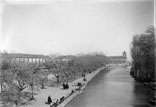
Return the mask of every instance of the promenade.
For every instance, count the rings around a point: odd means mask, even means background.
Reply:
[[[46,87],[46,89],[40,89],[40,90],[35,92],[36,95],[34,95],[35,100],[33,100],[22,106],[19,107],[49,107],[51,106],[44,103],[47,102],[47,99],[50,94],[52,101],[57,101],[55,100],[59,99],[64,96],[65,97],[69,96],[69,98],[68,98],[58,106],[61,107],[62,107],[66,105],[69,101],[73,99],[73,96],[71,99],[69,95],[70,95],[72,90],[77,90],[75,89],[79,87],[76,86],[79,81],[80,83],[85,84],[83,87],[84,88],[86,87],[87,83],[103,69],[105,68],[103,67],[91,73],[86,75],[86,80],[88,80],[84,82],[83,79],[84,78],[79,78],[74,81],[70,83],[69,84],[69,89],[65,90],[64,91],[62,86],[56,87]],[[77,95],[79,94],[75,94],[75,96]]]

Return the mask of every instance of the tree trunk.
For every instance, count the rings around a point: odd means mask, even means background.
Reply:
[[[57,87],[59,83],[59,77],[57,75],[56,79],[57,77]]]
[[[66,75],[66,81],[68,85],[68,77],[70,76]]]

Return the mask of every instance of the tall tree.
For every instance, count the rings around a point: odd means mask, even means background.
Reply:
[[[131,55],[133,60],[132,62],[132,66],[131,73],[133,77],[134,75],[134,77],[144,81],[150,81],[155,78],[155,55],[154,54],[155,44],[156,46],[155,42],[154,27],[150,26],[151,27],[148,27],[146,31],[145,32],[145,33],[139,35],[135,35],[133,38],[131,50]]]

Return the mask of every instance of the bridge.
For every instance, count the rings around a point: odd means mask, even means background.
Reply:
[[[40,64],[50,60],[50,57],[48,56],[42,55],[30,54],[16,53],[0,53],[0,63],[4,58],[6,60],[15,63],[13,62],[22,63],[31,63]]]

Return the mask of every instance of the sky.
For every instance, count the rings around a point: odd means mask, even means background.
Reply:
[[[8,0],[1,5],[1,12],[0,49],[1,51],[5,50],[20,53],[43,54],[45,55],[58,53],[63,55],[72,54],[98,52],[102,52],[108,56],[117,55],[122,55],[122,51],[126,51],[129,58],[130,54],[130,45],[132,38],[134,34],[142,34],[149,25],[153,25],[154,21],[154,0],[91,0],[30,0]]]

